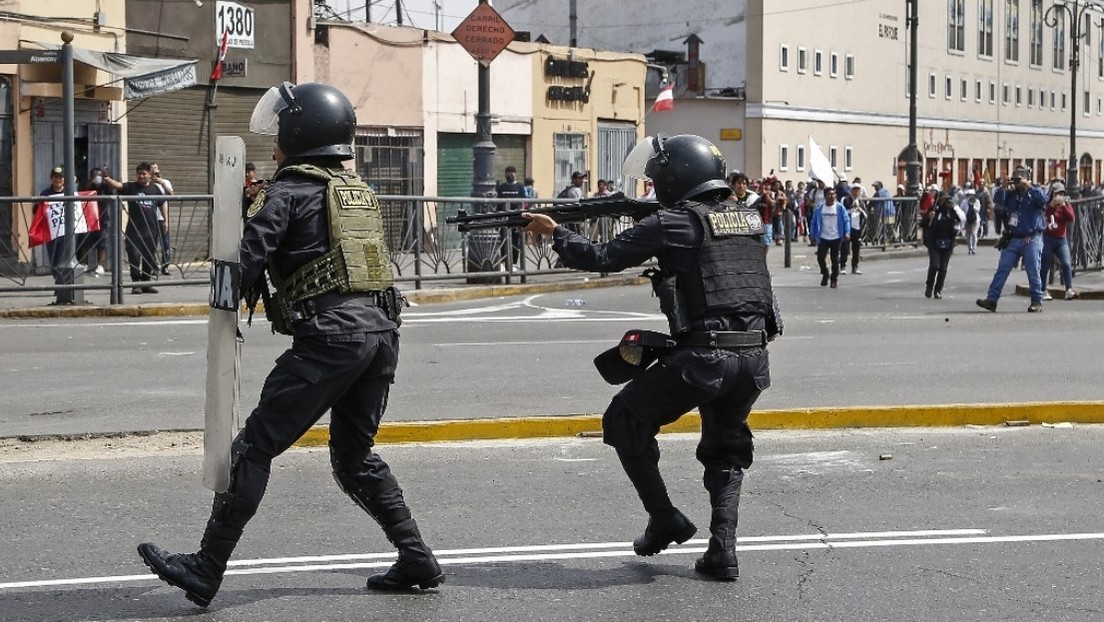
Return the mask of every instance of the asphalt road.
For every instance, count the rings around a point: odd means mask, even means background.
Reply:
[[[594,439],[384,446],[381,451],[395,469],[428,541],[436,548],[449,576],[440,590],[419,595],[367,593],[363,578],[390,564],[392,552],[376,525],[336,489],[324,450],[294,449],[277,460],[264,504],[242,540],[222,590],[206,613],[145,572],[133,548],[147,539],[175,549],[195,550],[211,497],[198,483],[199,455],[167,447],[130,457],[5,462],[0,470],[4,501],[0,506],[0,622],[175,620],[317,622],[366,620],[455,621],[701,620],[770,621],[1083,621],[1104,619],[1104,534],[1101,527],[1103,425],[1067,428],[896,429],[761,433],[742,502],[739,550],[742,577],[735,583],[703,582],[690,567],[705,545],[708,510],[690,435],[662,436],[663,466],[673,498],[701,528],[696,539],[656,558],[635,558],[629,544],[646,519],[611,450]]]
[[[1012,294],[1014,282],[1025,281],[1022,272],[1013,274],[997,314],[986,313],[973,303],[984,292],[995,266],[995,254],[984,248],[978,255],[955,254],[943,301],[922,297],[926,258],[899,258],[864,263],[864,274],[841,277],[840,289],[819,288],[819,275],[799,267],[775,271],[776,286],[786,322],[786,334],[771,346],[773,385],[758,402],[759,408],[1098,400],[1104,345],[1104,301],[1052,301],[1043,314],[1026,314],[1027,300]],[[389,403],[388,421],[595,413],[603,411],[615,389],[602,381],[589,362],[630,328],[665,329],[666,325],[646,285],[419,306],[406,313],[398,377]],[[90,319],[6,320],[0,323],[0,436],[202,428],[206,335],[205,317],[174,319]],[[243,330],[241,393],[243,414],[255,404],[265,374],[289,342],[286,337],[270,335],[263,321]]]

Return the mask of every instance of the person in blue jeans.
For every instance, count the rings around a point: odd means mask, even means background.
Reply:
[[[1050,294],[1045,292],[1046,280],[1048,279],[1055,255],[1059,258],[1061,282],[1065,291],[1064,297],[1067,301],[1077,296],[1072,287],[1072,270],[1070,250],[1067,238],[1067,229],[1075,219],[1075,213],[1068,201],[1064,183],[1057,181],[1051,184],[1050,190],[1051,198],[1044,213],[1046,229],[1043,238],[1042,262],[1040,275],[1044,288],[1044,300],[1051,300]]]
[[[1011,176],[1011,186],[993,198],[1006,210],[1005,221],[1005,230],[1008,235],[1007,244],[1002,247],[997,269],[985,298],[976,300],[976,305],[995,313],[1002,290],[1009,275],[1021,258],[1028,278],[1031,299],[1028,312],[1041,312],[1044,290],[1039,271],[1043,247],[1044,213],[1048,201],[1045,191],[1030,182],[1031,172],[1027,167],[1017,166]]]

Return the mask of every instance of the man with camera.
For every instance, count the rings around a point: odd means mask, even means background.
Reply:
[[[1010,187],[995,198],[996,202],[1003,206],[1006,213],[1004,225],[1005,235],[996,247],[1001,251],[997,270],[989,287],[986,298],[976,300],[976,305],[994,313],[1004,285],[1014,266],[1022,259],[1029,283],[1031,301],[1027,312],[1041,312],[1044,290],[1039,270],[1042,256],[1044,223],[1044,211],[1048,201],[1045,191],[1031,183],[1031,169],[1017,165],[1012,174]]]

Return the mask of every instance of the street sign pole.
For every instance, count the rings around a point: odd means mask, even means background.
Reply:
[[[64,191],[66,196],[75,196],[77,192],[75,181],[75,149],[74,144],[75,130],[73,49],[71,44],[74,38],[73,32],[63,31],[61,35],[62,42],[60,61],[62,65],[63,143]],[[64,263],[59,266],[52,266],[56,281],[60,272],[60,284],[74,285],[83,281],[83,270],[79,270],[76,257],[75,222],[75,210],[77,206],[73,200],[66,200],[64,204],[64,232],[63,251]],[[56,290],[56,304],[75,304],[84,302],[84,291],[77,289]]]
[[[495,155],[496,149],[493,139],[491,125],[489,64],[514,38],[514,32],[486,0],[480,0],[479,5],[451,34],[478,63],[478,110],[476,116],[476,142],[473,148],[474,155],[472,197],[482,198],[494,196]],[[498,272],[497,268],[504,255],[498,231],[490,230],[468,233],[467,272]],[[499,276],[468,280],[483,283],[501,281]],[[475,211],[480,214],[490,209],[490,204],[475,205]]]

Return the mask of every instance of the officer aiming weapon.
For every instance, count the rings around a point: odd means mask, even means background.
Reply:
[[[548,215],[559,223],[583,222],[589,219],[606,216],[612,217],[629,216],[638,221],[662,208],[657,201],[643,201],[632,199],[619,192],[611,196],[591,199],[585,199],[575,203],[563,203],[525,211],[499,212],[492,212],[477,214],[469,214],[463,209],[459,210],[456,216],[446,218],[446,223],[455,224],[460,232],[508,227],[525,227],[531,221],[522,216],[523,213]]]

